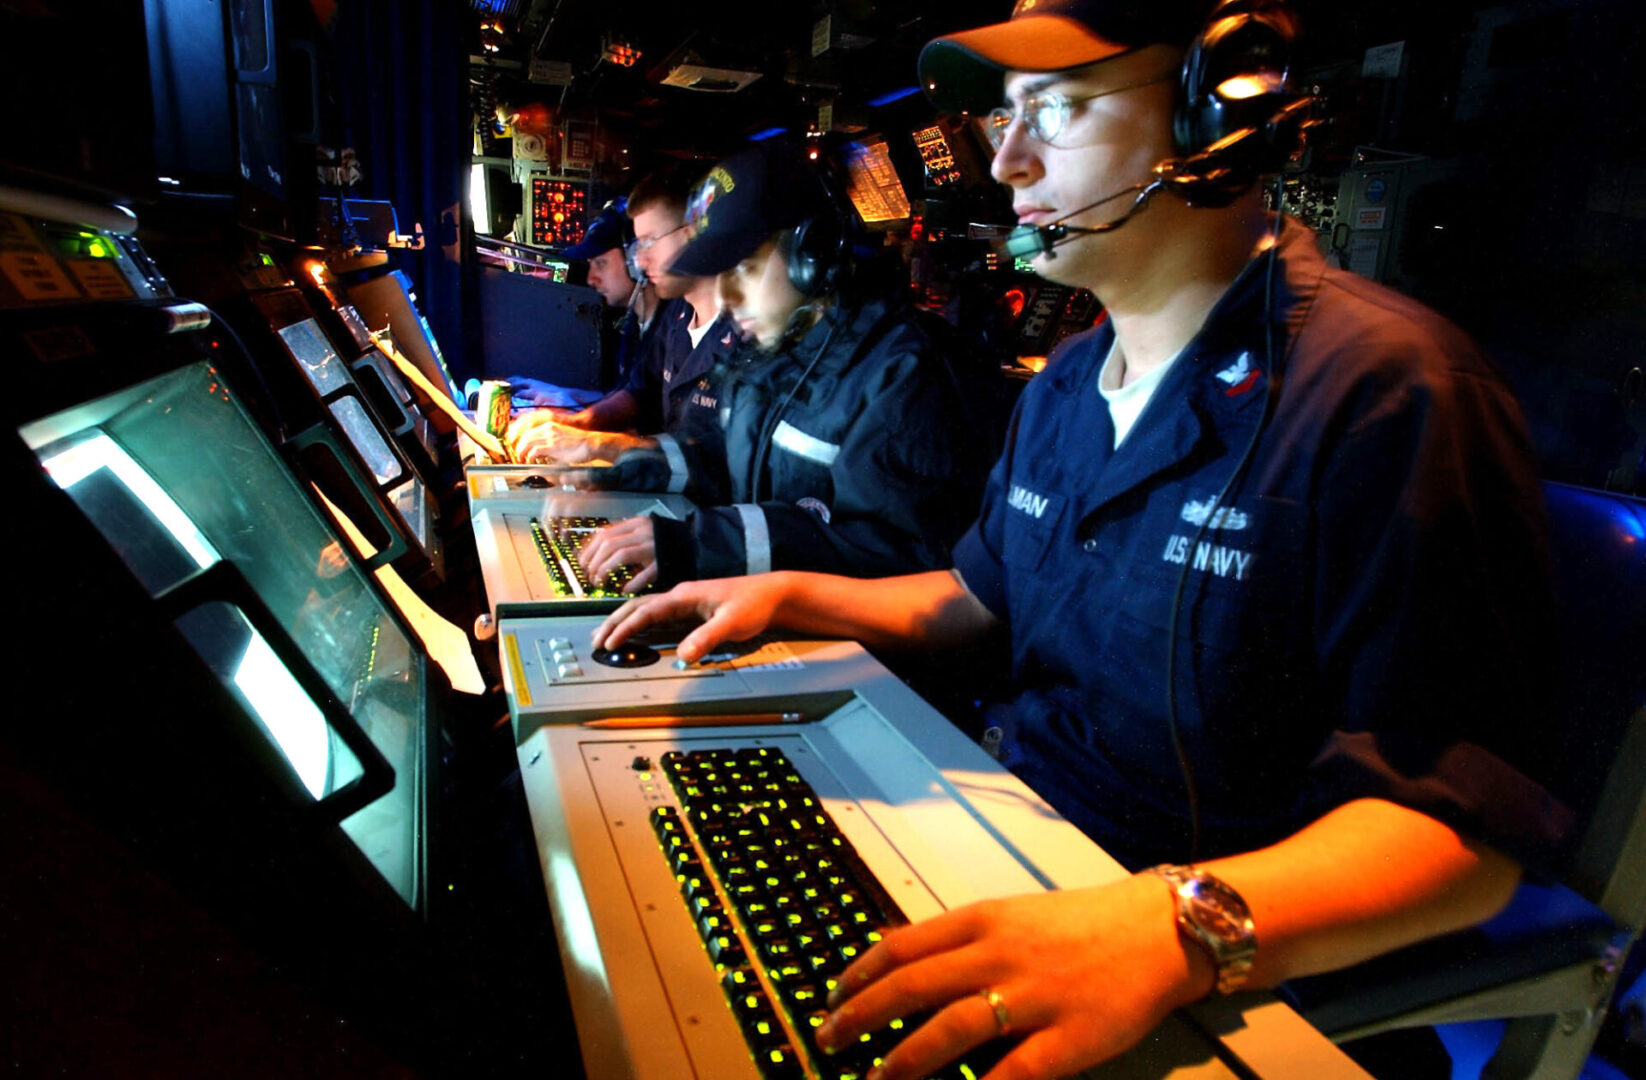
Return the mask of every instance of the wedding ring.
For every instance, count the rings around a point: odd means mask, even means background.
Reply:
[[[1003,1036],[1009,1033],[1011,1029],[1011,1021],[1009,1012],[1004,999],[999,993],[991,989],[983,989],[978,992],[989,1006],[993,1013],[997,1028],[996,1036]]]

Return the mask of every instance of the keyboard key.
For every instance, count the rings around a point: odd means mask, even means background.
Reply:
[[[779,994],[789,1007],[791,1014],[804,1014],[822,1006],[826,999],[825,993],[818,984],[797,979],[789,984],[779,987]]]
[[[738,938],[731,933],[712,935],[706,942],[710,956],[716,964],[726,968],[741,967],[747,964],[747,955]]]
[[[770,1047],[756,1055],[756,1063],[764,1080],[800,1080],[805,1076],[797,1054],[792,1047],[785,1043],[780,1047]]]
[[[722,985],[729,996],[745,993],[751,990],[760,990],[758,979],[752,969],[747,967],[738,967],[727,970],[722,977]]]

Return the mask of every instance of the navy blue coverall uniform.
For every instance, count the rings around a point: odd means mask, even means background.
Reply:
[[[707,380],[717,365],[729,357],[737,344],[736,324],[725,314],[720,315],[694,347],[688,329],[694,316],[692,306],[682,298],[668,301],[654,317],[659,324],[648,348],[642,352],[622,387],[633,395],[640,406],[634,429],[647,434],[677,429],[694,409],[705,408],[713,413],[713,396]]]
[[[661,441],[663,453],[624,456],[601,482],[622,488],[682,491],[700,505],[688,522],[655,519],[659,574],[662,583],[801,568],[870,578],[949,566],[952,545],[975,516],[985,480],[1000,446],[994,399],[999,389],[998,367],[979,358],[942,320],[880,299],[834,309],[795,345],[774,356],[745,352],[716,382],[716,416],[703,412]]]
[[[1570,822],[1526,774],[1547,670],[1548,587],[1540,492],[1516,404],[1462,332],[1411,300],[1324,263],[1305,229],[1287,221],[1273,277],[1273,356],[1265,342],[1265,256],[1248,266],[1174,363],[1119,449],[1097,378],[1114,338],[1110,324],[1069,340],[1022,396],[977,523],[955,548],[956,567],[972,592],[1010,629],[1013,699],[988,711],[984,741],[1040,795],[1130,867],[1191,858],[1187,792],[1168,721],[1168,634],[1176,634],[1173,707],[1200,805],[1200,857],[1251,849],[1284,837],[1337,804],[1369,795],[1416,807],[1534,865],[1549,858]],[[1216,512],[1211,507],[1257,429],[1277,364],[1280,390],[1242,481]]]
[[[636,368],[660,338],[664,320],[660,317],[665,305],[660,305],[654,312],[652,320],[643,327],[634,309],[624,310],[616,328],[616,339],[612,355],[612,369],[615,373],[609,385],[614,389],[629,389]]]

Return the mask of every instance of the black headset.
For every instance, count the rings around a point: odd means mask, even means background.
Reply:
[[[1303,133],[1310,123],[1312,99],[1293,90],[1293,70],[1297,61],[1299,22],[1288,0],[1217,0],[1184,57],[1172,126],[1178,159],[1163,163],[1156,171],[1168,187],[1194,205],[1221,207],[1248,189],[1262,173],[1277,171],[1301,146]]]
[[[1156,195],[1166,191],[1193,207],[1224,207],[1249,190],[1262,174],[1276,172],[1303,146],[1306,132],[1315,123],[1312,97],[1291,90],[1300,28],[1287,0],[1217,0],[1185,54],[1173,114],[1174,156],[1154,165],[1150,178],[1114,192],[1047,225],[1019,226],[1004,240],[1004,251],[1011,256],[1055,255],[1055,248],[1084,234],[1103,233],[1121,227]],[[1126,195],[1133,197],[1130,207],[1116,219],[1092,228],[1064,224],[1069,218]]]
[[[611,209],[618,215],[621,227],[619,250],[621,251],[626,271],[631,280],[637,284],[642,283],[645,279],[644,274],[637,265],[634,242],[635,238],[632,220],[627,214],[628,197],[619,196],[605,203],[601,210]]]
[[[809,300],[834,292],[849,269],[855,211],[839,188],[826,163],[820,158],[812,172],[822,193],[818,208],[804,220],[780,236],[779,243],[786,260],[787,276],[791,285]]]

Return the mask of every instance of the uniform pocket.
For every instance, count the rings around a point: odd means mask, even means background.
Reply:
[[[1066,508],[1066,497],[1055,494],[1041,494],[1013,483],[1009,489],[1003,528],[1004,533],[1002,557],[1007,564],[1015,568],[1034,571],[1039,569],[1057,532]]]

